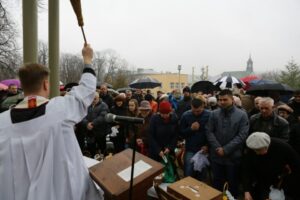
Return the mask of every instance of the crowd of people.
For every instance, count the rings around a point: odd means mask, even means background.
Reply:
[[[243,196],[246,200],[269,199],[270,187],[283,189],[286,195],[286,199],[298,199],[300,195],[296,183],[300,176],[300,91],[295,91],[293,97],[286,103],[280,102],[280,94],[274,92],[267,97],[248,97],[248,103],[245,99],[246,95],[241,92],[235,93],[227,89],[216,92],[212,94],[192,93],[189,87],[185,87],[181,92],[177,89],[169,93],[158,91],[155,98],[150,90],[128,90],[113,97],[109,92],[106,84],[102,84],[96,89],[92,103],[88,108],[82,121],[76,124],[74,128],[78,142],[83,153],[91,157],[96,157],[100,155],[106,156],[110,153],[117,153],[136,144],[139,152],[157,161],[162,162],[166,156],[174,158],[178,168],[182,167],[183,176],[191,176],[199,180],[207,182],[217,189],[222,191],[226,181],[229,185],[229,190],[235,198]],[[1,111],[11,109],[24,98],[16,85],[10,85],[6,93],[1,94],[0,104]],[[144,118],[144,124],[124,123],[118,122],[108,123],[106,117],[108,113],[121,116]],[[195,157],[198,153],[207,158],[210,164],[203,166],[199,171],[195,167]],[[249,98],[254,107],[243,105],[249,103]],[[108,141],[112,142],[114,146],[107,146]],[[208,181],[209,176],[212,180]],[[181,178],[178,174],[177,178]]]
[[[88,150],[93,158],[97,153],[106,155],[110,152],[117,153],[136,144],[139,152],[161,163],[166,156],[173,158],[179,169],[182,163],[183,176],[191,176],[199,180],[207,182],[217,189],[222,191],[225,182],[229,183],[229,189],[233,196],[238,197],[242,196],[247,200],[253,199],[257,200],[269,198],[270,186],[283,188],[287,197],[297,199],[298,191],[294,183],[300,176],[300,111],[300,91],[296,91],[293,96],[287,104],[280,102],[279,98],[269,97],[249,97],[255,106],[251,108],[243,105],[244,94],[235,94],[230,90],[225,89],[213,94],[191,93],[190,88],[186,86],[182,92],[175,90],[168,94],[158,91],[155,99],[150,90],[135,90],[134,94],[130,89],[113,97],[108,92],[107,87],[104,83],[97,89],[94,101],[88,110],[87,116],[78,126],[77,136],[82,135],[78,139],[83,151]],[[108,124],[105,119],[107,112],[120,116],[139,117],[144,119],[144,124],[121,123],[117,122]],[[193,161],[195,155],[200,152],[208,158],[210,165],[202,167],[200,171],[195,170]],[[108,138],[114,143],[114,149],[109,149],[105,146]],[[136,134],[136,140],[133,142],[133,134]],[[183,177],[177,174],[177,178]],[[179,155],[183,155],[181,159]]]

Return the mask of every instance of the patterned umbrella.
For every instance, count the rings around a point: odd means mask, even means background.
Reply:
[[[141,89],[153,88],[160,87],[161,87],[161,83],[155,79],[150,77],[142,77],[144,78],[137,79],[128,85],[132,88]]]
[[[259,80],[260,78],[258,76],[254,75],[250,75],[246,76],[242,78],[239,79],[242,81],[246,84],[244,88],[245,89],[247,90],[247,88],[248,90],[251,84],[249,83],[254,80]]]
[[[8,86],[12,84],[19,86],[18,87],[19,89],[21,85],[19,80],[17,79],[7,79],[0,82],[1,83],[5,85]]]
[[[228,75],[230,76],[225,76],[218,79],[214,84],[216,86],[220,88],[221,89],[232,89],[234,86],[235,85],[239,88],[243,87],[244,85],[245,87],[245,83],[239,79],[233,76],[232,76]]]

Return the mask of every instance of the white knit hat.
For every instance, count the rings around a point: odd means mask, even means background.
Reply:
[[[260,149],[266,147],[268,147],[270,144],[270,136],[267,134],[263,132],[254,132],[247,138],[246,142],[247,146],[251,149]]]
[[[216,105],[217,103],[217,98],[213,96],[208,98],[208,102],[209,104],[213,104]]]

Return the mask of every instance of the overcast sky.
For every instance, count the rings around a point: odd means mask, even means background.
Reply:
[[[209,65],[209,75],[215,75],[227,70],[244,70],[250,53],[254,62],[254,71],[267,71],[277,69],[284,69],[284,65],[293,57],[296,62],[300,64],[300,0],[295,0],[82,0],[82,9],[85,25],[84,27],[88,41],[96,51],[110,48],[116,50],[120,55],[137,68],[152,68],[157,71],[170,71],[177,72],[178,63],[182,65],[182,72],[191,74],[193,66],[198,75],[202,66]],[[60,0],[61,33],[60,42],[61,52],[69,52],[78,53],[82,46],[83,41],[80,29],[77,24],[77,20],[73,11],[69,0]],[[43,11],[39,16],[39,38],[46,41],[48,37],[48,22],[47,11]]]

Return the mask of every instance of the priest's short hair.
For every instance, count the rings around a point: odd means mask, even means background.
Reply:
[[[37,92],[41,89],[43,81],[47,78],[49,77],[50,72],[48,68],[43,65],[35,63],[31,63],[29,64],[25,64],[24,66],[20,68],[18,73],[21,83],[22,89],[26,92],[32,93]]]

